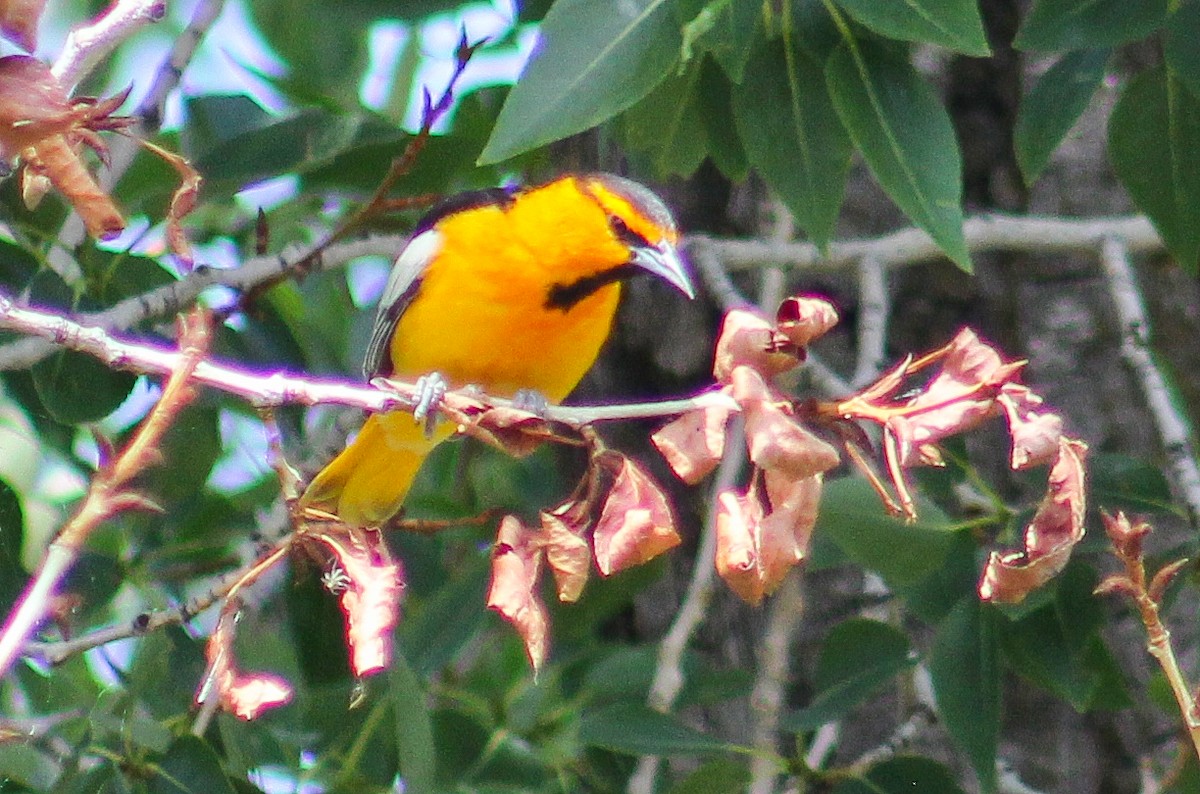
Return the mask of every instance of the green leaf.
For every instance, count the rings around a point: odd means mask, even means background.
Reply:
[[[912,584],[938,569],[956,537],[948,520],[933,504],[921,503],[918,508],[919,518],[912,525],[887,514],[874,491],[863,478],[847,477],[826,484],[822,498],[822,509],[815,532],[833,540],[853,562],[880,574],[890,585]]]
[[[695,63],[683,74],[669,76],[644,98],[625,113],[622,120],[626,143],[629,149],[649,154],[656,175],[663,177],[673,175],[688,176],[693,173],[705,157],[707,148],[703,118],[697,99],[697,88],[701,75],[701,63]]]
[[[911,656],[907,636],[887,624],[865,619],[851,619],[842,622],[831,631],[823,644],[814,683],[817,692],[808,706],[785,717],[781,722],[782,728],[795,732],[811,730],[841,717],[873,695],[887,682],[900,672],[914,665],[916,660]]]
[[[1130,81],[1112,112],[1109,123],[1109,153],[1115,171],[1138,207],[1148,215],[1181,267],[1195,276],[1200,265],[1200,101],[1163,68],[1159,67],[1139,74]]]
[[[401,655],[397,653],[392,662],[389,678],[389,687],[394,711],[396,750],[405,791],[410,791],[414,794],[433,794],[435,790],[435,773],[437,753],[434,743],[427,696],[417,676]]]
[[[48,753],[41,752],[31,743],[14,741],[0,742],[0,781],[4,781],[5,791],[10,780],[14,786],[27,786],[29,791],[50,791],[54,789],[54,784],[60,773],[59,767]]]
[[[1014,131],[1014,144],[1018,163],[1027,184],[1033,184],[1064,137],[1087,107],[1096,89],[1103,79],[1109,54],[1109,50],[1084,50],[1067,54],[1045,73],[1022,100]]]
[[[1111,512],[1121,509],[1131,513],[1166,512],[1178,509],[1174,506],[1170,487],[1161,467],[1130,456],[1113,453],[1097,452],[1089,455],[1088,459],[1090,499],[1102,509]]]
[[[1163,47],[1166,63],[1171,72],[1180,79],[1195,96],[1200,97],[1200,47],[1195,46],[1200,39],[1200,2],[1193,0],[1184,3],[1171,17],[1167,24]]]
[[[961,158],[951,120],[931,89],[906,60],[866,42],[851,40],[836,49],[826,65],[826,80],[837,113],[881,186],[903,211],[936,242],[946,255],[964,270],[971,271],[970,259],[963,234]]]
[[[203,95],[186,99],[184,105],[185,124],[180,134],[181,152],[193,162],[198,160],[225,143],[248,133],[265,128],[277,122],[278,118],[267,111],[247,95]]]
[[[879,0],[835,0],[854,19],[869,29],[888,38],[939,45],[963,54],[976,57],[986,57],[991,55],[976,0]]]
[[[701,65],[701,80],[698,93],[701,119],[705,133],[709,158],[730,181],[739,182],[745,179],[748,168],[747,156],[735,124],[736,117],[733,109],[731,85],[725,74],[709,60]]]
[[[863,780],[849,780],[838,785],[830,794],[915,794],[962,794],[963,790],[957,783],[949,770],[941,764],[929,758],[910,756],[896,756],[873,766]]]
[[[777,194],[819,248],[829,245],[842,201],[851,152],[850,140],[837,115],[824,82],[820,65],[790,39],[762,40],[746,67],[746,80],[734,94],[735,122],[751,164]]]
[[[762,14],[757,3],[740,0],[677,0],[682,36],[681,58],[686,64],[695,54],[695,48],[711,54],[731,81],[740,84],[757,35]]]
[[[666,76],[677,59],[681,43],[680,32],[669,0],[630,0],[620,3],[597,3],[592,0],[558,0],[542,22],[540,48],[508,96],[494,130],[479,159],[480,164],[495,163],[598,125],[636,103]]]
[[[39,398],[54,419],[63,424],[76,424],[96,421],[111,413],[127,398],[136,381],[135,374],[111,369],[101,361],[85,353],[67,350],[60,350],[32,366],[33,381]]]
[[[197,497],[222,450],[219,429],[219,411],[214,407],[193,402],[178,412],[159,444],[160,461],[139,475],[137,487],[143,488],[154,498],[167,502],[181,501]]]
[[[985,792],[996,792],[996,756],[1000,719],[1000,672],[993,614],[972,594],[963,599],[940,624],[935,635],[929,666],[940,716],[953,741],[968,757]]]
[[[585,745],[604,748],[615,752],[636,755],[699,754],[734,750],[734,746],[688,727],[671,716],[657,712],[642,704],[621,703],[586,711],[582,716],[579,727],[579,741]]]
[[[368,62],[368,26],[379,14],[395,17],[399,13],[376,3],[352,2],[329,3],[311,2],[298,9],[296,0],[257,0],[249,7],[257,26],[277,53],[289,64],[289,75],[279,84],[300,89],[314,96],[327,96],[348,107],[357,103],[359,85]]]
[[[743,791],[752,779],[750,771],[746,763],[730,758],[715,758],[705,763],[669,789],[667,794],[726,794],[730,792]]]
[[[229,779],[223,771],[219,757],[207,743],[198,737],[186,735],[176,740],[156,768],[154,776],[150,781],[149,788],[150,794],[235,794]]]
[[[484,623],[487,613],[481,605],[485,603],[488,583],[486,558],[466,562],[456,577],[446,582],[433,597],[425,600],[415,615],[406,615],[400,627],[398,637],[409,664],[419,675],[431,675],[450,662],[475,634]]]
[[[212,184],[205,187],[214,190],[235,190],[248,183],[294,171],[310,170],[326,163],[351,146],[361,143],[371,131],[378,135],[394,135],[395,131],[377,122],[367,128],[365,116],[357,114],[334,114],[320,109],[307,109],[293,115],[224,139],[194,156],[193,164]]]
[[[1093,708],[1123,708],[1129,701],[1122,676],[1101,635],[1105,620],[1105,607],[1093,594],[1097,582],[1095,574],[1085,566],[1073,562],[1055,581],[1053,599],[1049,604],[1014,621],[999,621],[998,635],[1007,660],[1018,673],[1067,701],[1080,712]]]
[[[21,565],[21,554],[24,541],[24,517],[19,495],[4,481],[0,479],[0,603],[9,605],[14,604],[27,578],[27,573]]]
[[[1113,46],[1147,36],[1163,24],[1168,16],[1168,0],[1141,0],[1135,3],[1124,0],[1036,0],[1017,33],[1014,44],[1018,49],[1041,50],[1072,50]]]

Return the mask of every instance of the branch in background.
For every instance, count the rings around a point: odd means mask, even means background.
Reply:
[[[852,379],[853,386],[862,387],[873,381],[882,369],[886,359],[886,348],[889,305],[886,268],[875,256],[867,256],[858,262],[859,306],[857,329],[857,361]]]
[[[1118,320],[1121,337],[1121,355],[1137,381],[1152,416],[1168,460],[1167,472],[1175,498],[1185,505],[1192,528],[1200,527],[1200,474],[1190,439],[1190,430],[1183,414],[1176,408],[1171,392],[1150,351],[1150,327],[1129,258],[1130,245],[1115,237],[1104,238],[1101,259]]]
[[[235,588],[239,587],[245,575],[243,568],[219,576],[207,591],[171,609],[140,613],[125,623],[105,627],[65,640],[53,642],[28,642],[23,649],[26,654],[40,659],[50,664],[58,664],[77,654],[118,640],[145,635],[164,627],[186,623],[229,595]],[[289,532],[267,549],[263,556],[271,556],[290,545],[295,537]]]
[[[923,231],[908,228],[882,238],[832,243],[829,259],[822,258],[815,246],[801,242],[722,239],[690,234],[685,247],[709,294],[726,310],[753,305],[734,285],[727,271],[752,269],[768,265],[815,271],[843,270],[870,255],[884,268],[940,258],[940,252]],[[207,287],[221,285],[244,293],[301,266],[331,268],[365,255],[395,256],[407,239],[402,234],[331,244],[315,259],[312,252],[295,249],[282,254],[254,257],[236,269],[222,270],[200,267],[181,281],[124,300],[109,309],[81,316],[82,323],[120,331],[148,320],[167,317],[187,307]],[[1129,252],[1148,253],[1164,251],[1162,241],[1144,216],[1104,218],[1082,221],[1068,219],[993,216],[969,219],[965,226],[968,244],[973,253],[991,250],[1053,252],[1098,250],[1106,238],[1123,239]],[[38,340],[25,340],[0,346],[0,370],[26,368],[50,353],[54,347]],[[810,369],[820,383],[830,382],[830,388],[821,387],[828,394],[845,394],[851,390],[826,366],[814,360]]]
[[[169,317],[188,308],[207,288],[220,286],[244,292],[293,269],[299,261],[309,256],[307,251],[292,249],[283,253],[256,257],[233,269],[222,269],[200,266],[183,279],[123,300],[102,311],[77,315],[78,324],[109,330],[125,330],[148,320]],[[374,255],[393,256],[404,243],[401,236],[381,236],[337,244],[325,250],[320,260],[321,267],[334,267],[360,257]],[[28,368],[54,351],[56,345],[44,339],[31,338],[0,345],[0,370]]]
[[[794,570],[784,581],[773,597],[763,636],[758,645],[758,672],[750,698],[754,748],[760,752],[750,759],[751,781],[748,794],[775,794],[777,779],[782,771],[777,758],[778,727],[781,713],[785,704],[786,685],[791,675],[790,663],[792,642],[801,625],[805,603],[798,573]]]
[[[224,0],[200,0],[194,8],[192,18],[186,28],[175,37],[172,49],[157,71],[149,89],[137,108],[136,115],[140,117],[146,130],[157,131],[168,95],[178,84],[204,37],[220,15],[224,7]],[[111,172],[116,173],[115,163]]]
[[[63,86],[68,87],[80,82],[92,69],[118,46],[145,25],[161,20],[166,12],[166,0],[116,0],[105,13],[90,24],[71,31],[58,58],[51,68],[52,72]]]
[[[335,379],[302,377],[281,371],[265,372],[224,364],[207,357],[195,363],[191,376],[193,381],[241,397],[256,406],[335,404],[376,412],[411,406],[416,384],[393,381],[379,381],[384,387]],[[113,368],[145,374],[171,375],[183,365],[185,354],[166,345],[122,340],[100,328],[88,327],[51,312],[17,306],[12,299],[0,293],[0,327],[44,338],[59,346],[91,354]],[[716,392],[706,392],[695,397],[621,405],[575,406],[549,406],[541,418],[575,427],[597,421],[671,416],[693,409],[729,402],[729,398]],[[442,407],[454,416],[479,405],[491,408],[513,408],[512,400],[484,396],[472,388],[448,393]]]
[[[180,351],[176,354],[177,363],[156,405],[140,426],[129,443],[114,460],[101,467],[72,518],[65,524],[44,555],[38,570],[28,584],[0,634],[0,679],[5,675],[22,650],[26,641],[48,614],[55,591],[75,561],[87,537],[99,526],[117,514],[133,509],[156,509],[152,502],[128,487],[134,477],[157,461],[160,440],[179,412],[195,395],[191,380],[192,373],[208,349],[211,330],[210,319],[198,311],[180,321]]]
[[[1128,251],[1137,254],[1165,252],[1162,240],[1145,216],[1121,216],[1080,219],[1045,217],[989,215],[966,219],[963,229],[967,247],[971,254],[998,251],[1033,253],[1061,253],[1099,250],[1105,239],[1114,238],[1124,241]],[[887,268],[946,258],[941,250],[923,230],[908,228],[881,237],[830,243],[826,257],[810,242],[776,242],[758,239],[720,239],[705,237],[717,258],[731,271],[753,269],[768,264],[815,272],[839,272],[853,266],[861,259],[873,257]]]
[[[709,503],[710,509],[704,522],[690,582],[678,612],[659,646],[655,674],[647,699],[648,705],[658,711],[666,713],[672,708],[684,682],[682,669],[683,657],[692,636],[704,619],[714,590],[715,567],[712,563],[716,552],[716,494],[734,487],[739,472],[746,460],[745,446],[741,444],[726,445],[724,455],[714,477]],[[642,756],[627,785],[627,794],[651,794],[655,789],[655,780],[661,760],[658,756]],[[742,433],[739,426],[733,429],[735,435]],[[740,425],[741,417],[732,420]]]

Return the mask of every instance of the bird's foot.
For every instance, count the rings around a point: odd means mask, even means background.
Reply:
[[[542,418],[546,417],[550,404],[546,396],[537,390],[529,389],[520,389],[512,396],[512,403],[514,408],[532,413]]]
[[[422,376],[417,380],[413,411],[414,419],[418,422],[424,422],[426,437],[432,437],[438,421],[439,416],[438,407],[448,389],[448,384],[444,377],[438,372],[433,372]]]

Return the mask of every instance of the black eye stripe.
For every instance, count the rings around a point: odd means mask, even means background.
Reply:
[[[611,229],[618,240],[631,247],[644,247],[650,244],[649,240],[642,235],[631,229],[623,219],[615,215],[608,215],[608,222]]]

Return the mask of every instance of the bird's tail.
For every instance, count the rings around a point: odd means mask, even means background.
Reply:
[[[425,436],[424,423],[417,423],[410,413],[402,412],[371,415],[355,439],[313,478],[301,498],[301,505],[320,508],[336,514],[342,521],[359,526],[380,525],[398,512],[421,465],[433,447],[453,431],[449,425],[440,426],[432,439]]]

